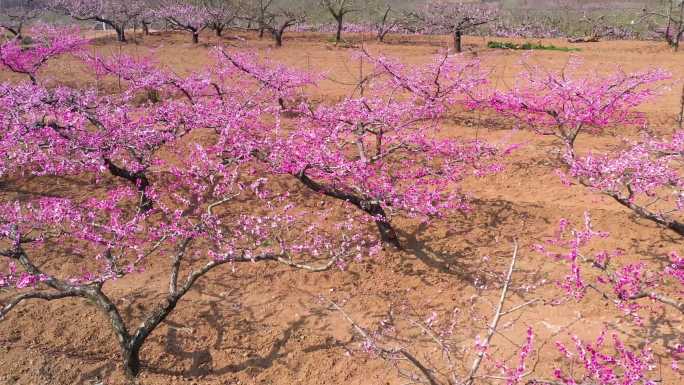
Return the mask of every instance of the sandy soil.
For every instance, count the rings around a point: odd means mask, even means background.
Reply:
[[[490,272],[503,270],[510,256],[514,237],[521,242],[521,258],[512,305],[534,298],[550,298],[556,291],[552,281],[566,270],[532,251],[529,246],[552,234],[560,217],[580,220],[585,210],[590,210],[597,228],[615,234],[598,246],[625,249],[627,257],[662,266],[667,252],[681,249],[681,240],[677,235],[637,218],[617,204],[583,188],[563,186],[555,173],[553,140],[515,129],[514,124],[484,113],[462,113],[445,122],[447,134],[526,144],[508,159],[506,172],[483,180],[468,181],[465,186],[473,197],[473,212],[438,221],[425,228],[407,220],[397,222],[406,251],[386,251],[381,258],[352,265],[349,270],[312,274],[269,264],[240,266],[236,272],[221,268],[202,279],[163,325],[157,329],[141,353],[145,368],[137,383],[144,385],[181,384],[348,384],[404,384],[393,369],[382,361],[353,352],[357,345],[349,325],[339,313],[331,312],[314,299],[322,293],[344,304],[348,314],[369,327],[384,317],[390,304],[409,299],[419,315],[464,308],[457,330],[459,344],[470,347],[475,336],[483,333],[485,322],[474,318],[467,308],[487,318],[491,312],[486,301],[499,294]],[[0,324],[0,383],[29,385],[83,384],[122,384],[126,382],[118,362],[119,352],[106,320],[91,306],[77,299],[46,304],[26,303]],[[591,295],[580,304],[554,306],[539,304],[526,308],[506,336],[520,343],[527,325],[537,329],[539,341],[561,339],[571,333],[590,338],[606,327],[621,334],[636,348],[646,329],[657,353],[683,335],[682,318],[655,310],[645,329],[637,331],[613,308]],[[576,45],[588,68],[601,72],[616,68],[631,71],[657,65],[673,72],[675,86],[645,108],[653,129],[665,133],[673,130],[684,73],[684,53],[674,54],[664,43],[616,41]],[[244,35],[236,39],[229,34],[219,44],[257,50],[260,54],[301,68],[327,72],[329,78],[315,92],[318,97],[332,101],[350,92],[349,84],[363,71],[358,60],[351,59],[352,50],[327,43],[328,35],[289,35],[282,49],[272,49],[271,42]],[[210,49],[218,38],[203,35],[203,44],[192,46],[189,35],[167,34],[146,37],[141,42],[119,46],[108,37],[95,41],[91,49],[102,53],[123,51],[142,56],[150,55],[182,73],[210,63]],[[165,266],[149,266],[145,273],[108,284],[106,288],[132,325],[142,313],[150,311],[165,292]],[[486,38],[465,38],[465,47],[492,71],[491,80],[498,89],[510,86],[519,70],[520,52],[485,49]],[[422,63],[450,41],[447,37],[390,37],[390,44],[367,43],[368,50],[399,58],[406,63]],[[581,137],[581,150],[604,148],[636,134],[633,128],[621,128],[597,137]],[[64,60],[51,66],[49,74],[76,84],[86,80],[74,64]],[[556,68],[568,62],[568,52],[537,52],[527,60]],[[36,180],[21,183],[23,190],[75,189],[67,180],[45,187]],[[540,356],[548,358],[537,369],[546,375],[554,365],[555,349],[552,343],[542,346]],[[669,361],[662,361],[663,384],[679,383],[668,370]],[[498,337],[493,342],[504,352],[511,350],[504,338]],[[541,286],[532,293],[520,285],[528,281]],[[45,266],[58,269],[59,261],[45,261]],[[543,41],[566,46],[563,41]],[[472,307],[473,298],[480,300]]]

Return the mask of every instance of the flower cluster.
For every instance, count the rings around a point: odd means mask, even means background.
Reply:
[[[682,153],[684,141],[684,132],[678,131],[668,138],[660,138],[645,134],[640,141],[626,144],[623,148],[604,154],[589,153],[583,156],[567,157],[568,169],[569,174],[590,188],[613,197],[619,202],[644,216],[662,224],[672,226],[677,232],[678,216],[684,206],[684,180],[681,175]]]
[[[440,216],[450,211],[467,208],[465,197],[456,186],[467,176],[484,176],[502,169],[496,159],[510,151],[478,140],[438,139],[439,119],[456,106],[476,106],[478,89],[486,82],[477,62],[441,55],[430,65],[422,67],[409,67],[386,58],[375,58],[365,53],[364,59],[373,61],[375,69],[370,81],[362,85],[362,95],[348,97],[333,105],[314,105],[305,99],[292,111],[298,115],[297,124],[266,143],[259,156],[274,173],[292,175],[312,190],[347,202],[375,218],[380,228],[388,225],[392,217],[398,213],[427,218]],[[308,83],[312,79],[291,77],[285,82],[282,76],[288,72],[278,71],[277,77],[259,67],[252,68],[242,64],[239,56],[227,54],[230,62],[243,72],[250,74],[259,85],[273,90],[281,102],[284,92]]]
[[[54,27],[47,24],[38,24],[32,28],[32,32],[36,35],[29,46],[25,46],[20,39],[13,39],[0,44],[0,70],[4,67],[13,72],[26,75],[35,83],[37,74],[43,65],[51,59],[66,54],[77,54],[85,44],[86,40],[79,36],[79,31],[75,28],[71,27],[63,28]]]
[[[657,84],[670,78],[670,73],[659,69],[654,69],[629,74],[619,71],[607,76],[603,76],[596,74],[580,75],[578,70],[582,63],[578,57],[572,57],[566,67],[561,71],[548,70],[540,66],[523,63],[526,69],[520,76],[512,90],[503,92],[496,92],[491,99],[491,106],[497,111],[517,117],[534,128],[539,133],[559,136],[568,145],[572,146],[578,134],[582,132],[595,133],[601,132],[604,128],[621,124],[644,123],[643,115],[636,113],[635,108],[657,95]]]
[[[641,262],[630,262],[620,263],[623,255],[621,250],[602,251],[591,254],[584,252],[596,238],[607,238],[608,234],[593,229],[589,214],[585,212],[585,222],[583,228],[571,228],[569,220],[562,220],[558,232],[544,245],[535,245],[536,250],[557,261],[568,263],[571,271],[558,284],[568,297],[581,301],[589,290],[593,290],[611,301],[622,311],[640,325],[643,317],[640,311],[646,308],[642,300],[649,299],[654,303],[661,303],[681,312],[684,308],[676,299],[683,291],[684,287],[681,280],[682,270],[681,258],[676,254],[671,255],[672,262],[666,269],[660,270],[652,268]],[[671,285],[667,283],[673,281]]]
[[[606,352],[606,335],[604,331],[593,344],[584,342],[576,336],[572,337],[575,347],[575,352],[571,352],[564,344],[557,342],[557,347],[563,354],[566,360],[579,363],[583,369],[579,374],[575,367],[570,374],[557,367],[554,373],[555,378],[563,384],[570,385],[589,383],[600,385],[654,385],[658,383],[653,372],[656,366],[653,352],[648,346],[636,351],[629,350],[615,333],[611,336],[613,343],[612,349],[614,352]]]

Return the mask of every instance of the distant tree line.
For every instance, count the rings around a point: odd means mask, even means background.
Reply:
[[[459,53],[462,49],[462,36],[468,34],[531,38],[570,38],[579,41],[596,41],[600,39],[665,39],[676,51],[684,34],[684,0],[660,0],[642,5],[638,2],[593,2],[529,0],[464,2],[453,0],[434,0],[426,2],[402,0],[115,0],[100,1],[79,0],[0,0],[0,26],[11,36],[21,37],[25,25],[39,18],[43,12],[59,13],[80,21],[96,22],[115,31],[119,41],[126,42],[126,29],[140,28],[144,34],[149,34],[151,26],[187,32],[197,44],[203,31],[212,30],[218,37],[231,28],[256,32],[260,38],[270,34],[276,46],[281,46],[286,32],[290,30],[332,32],[336,43],[341,43],[346,32],[373,33],[381,43],[392,33],[448,34],[453,37],[453,49]]]

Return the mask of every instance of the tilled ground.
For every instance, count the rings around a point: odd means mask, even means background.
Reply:
[[[511,303],[520,303],[535,298],[552,298],[557,291],[552,281],[566,271],[564,267],[531,251],[529,246],[552,234],[561,217],[580,221],[585,210],[590,212],[597,228],[614,234],[597,246],[624,249],[626,258],[642,260],[655,265],[666,263],[665,254],[682,248],[679,236],[636,217],[614,202],[579,186],[565,187],[555,174],[555,142],[515,128],[516,124],[489,113],[459,113],[444,123],[446,135],[484,138],[493,142],[523,143],[523,147],[506,160],[506,172],[484,179],[467,181],[465,188],[472,196],[472,212],[454,215],[425,227],[408,220],[397,222],[405,251],[384,251],[382,257],[351,265],[349,270],[312,274],[269,263],[218,269],[202,279],[146,344],[141,354],[145,368],[138,382],[142,385],[183,384],[404,384],[394,369],[375,357],[360,354],[349,323],[316,300],[322,294],[343,304],[349,315],[370,328],[385,316],[390,305],[409,300],[418,314],[427,315],[434,311],[447,314],[455,307],[463,309],[456,335],[459,346],[470,347],[475,336],[484,334],[485,321],[471,317],[469,311],[489,317],[487,300],[494,301],[499,292],[490,271],[503,271],[510,257],[513,238],[520,241],[520,262]],[[126,381],[120,368],[117,345],[108,324],[95,308],[78,299],[51,303],[26,303],[0,323],[0,384],[122,384]],[[552,342],[573,333],[591,339],[605,327],[620,333],[637,348],[645,329],[657,352],[682,337],[682,319],[656,310],[644,329],[636,330],[613,307],[590,295],[580,303],[552,306],[541,303],[525,308],[512,328],[505,330],[506,337],[521,343],[527,326],[535,327],[541,347],[539,372],[548,375],[557,354]],[[616,67],[629,71],[656,65],[672,71],[677,82],[658,99],[644,108],[655,131],[667,133],[674,127],[684,69],[684,53],[673,54],[664,43],[619,41],[578,44],[587,69],[604,72]],[[317,98],[333,101],[348,93],[352,82],[366,71],[350,49],[327,44],[325,35],[290,35],[282,49],[272,49],[269,41],[243,35],[238,40],[229,35],[219,43],[257,50],[267,57],[304,69],[326,72],[327,78],[314,93]],[[135,55],[149,55],[181,72],[209,64],[215,37],[207,35],[199,46],[190,45],[188,35],[163,34],[147,37],[138,44],[130,43],[121,49]],[[144,273],[107,284],[106,289],[132,325],[141,314],[151,311],[166,291],[166,264],[148,266]],[[485,49],[486,38],[466,38],[466,48],[491,70],[492,85],[501,89],[512,85],[522,53]],[[424,62],[450,40],[446,37],[390,37],[390,44],[367,43],[368,49],[412,63]],[[637,133],[632,128],[615,129],[597,137],[580,137],[580,150],[603,149]],[[77,189],[69,180],[45,186],[34,180],[9,183],[17,191],[4,191],[4,195],[47,189]],[[527,59],[555,69],[567,63],[570,53],[538,52]],[[65,61],[51,66],[50,75],[79,84],[82,80],[79,70]],[[120,50],[110,38],[102,37],[90,49],[106,53]],[[676,384],[666,360],[662,362],[664,384]],[[500,335],[493,343],[505,353],[512,348]],[[528,292],[521,285],[528,282],[539,286]],[[45,261],[46,266],[58,268],[60,261]],[[422,354],[440,355],[423,346]],[[302,192],[302,199],[319,200]],[[568,45],[561,41],[547,41],[556,45]]]

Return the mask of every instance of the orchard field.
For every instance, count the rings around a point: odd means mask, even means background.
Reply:
[[[635,385],[684,383],[684,253],[683,178],[684,135],[679,120],[683,105],[684,54],[659,41],[615,40],[571,44],[565,39],[532,39],[541,46],[570,47],[575,51],[494,49],[489,41],[524,44],[529,38],[463,36],[462,53],[452,53],[452,35],[389,33],[381,44],[372,33],[346,32],[340,44],[327,32],[286,32],[282,47],[250,30],[227,28],[221,37],[204,30],[195,44],[188,33],[154,30],[149,35],[127,30],[128,43],[117,42],[115,33],[38,25],[30,31],[35,43],[23,48],[8,38],[0,52],[0,384],[275,384],[494,384]]]

